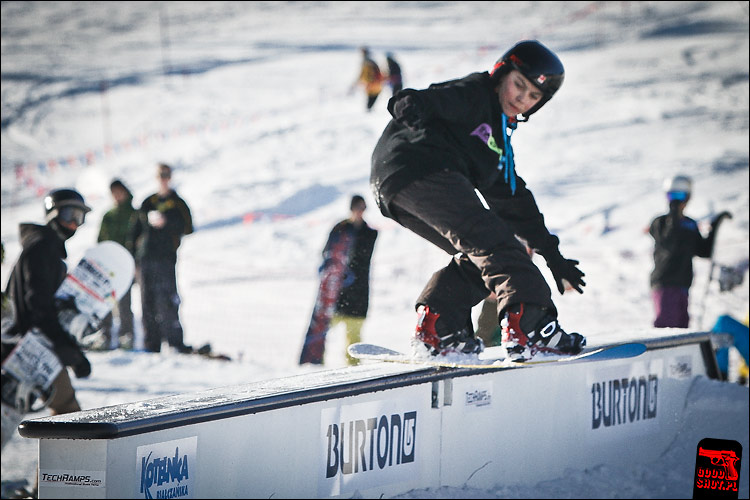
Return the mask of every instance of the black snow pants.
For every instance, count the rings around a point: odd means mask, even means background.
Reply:
[[[444,170],[414,181],[396,194],[389,205],[390,214],[395,221],[454,256],[446,267],[434,273],[417,300],[417,305],[424,304],[438,312],[445,323],[452,331],[460,329],[471,320],[471,309],[494,290],[498,299],[498,319],[509,306],[518,303],[533,303],[555,310],[549,287],[544,277],[510,227],[499,214],[485,208],[470,182],[460,173]]]
[[[140,285],[142,308],[142,318],[144,330],[144,347],[147,351],[160,352],[162,341],[166,340],[170,346],[180,349],[184,347],[183,338],[183,331],[179,317],[179,310],[180,298],[177,291],[175,262],[168,260],[143,259],[140,263]]]

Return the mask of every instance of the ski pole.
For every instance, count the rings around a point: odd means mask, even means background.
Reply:
[[[714,270],[716,266],[714,255],[716,236],[722,221],[726,218],[732,218],[732,215],[728,211],[722,212],[714,218],[711,224],[711,233],[710,237],[712,238],[711,245],[711,257],[709,275],[703,298],[700,305],[700,312],[696,322],[699,328],[703,327],[703,322],[706,305],[706,299],[709,293],[711,283],[713,279]]]

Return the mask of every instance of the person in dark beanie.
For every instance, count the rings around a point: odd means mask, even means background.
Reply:
[[[354,237],[341,289],[336,305],[336,309],[331,321],[331,327],[339,323],[344,323],[346,330],[346,346],[361,341],[361,329],[367,315],[369,304],[369,281],[371,260],[378,232],[367,224],[363,217],[366,207],[366,203],[362,195],[353,195],[350,204],[350,216],[336,224],[331,231],[323,253],[325,255],[333,241],[337,240],[337,234],[346,230]],[[355,365],[359,362],[347,353],[346,357],[348,365]]]
[[[76,337],[81,332],[67,332],[59,322],[55,293],[67,275],[67,254],[65,243],[85,221],[85,216],[90,210],[80,193],[73,189],[57,189],[48,193],[44,199],[46,225],[24,223],[19,226],[22,251],[10,274],[6,292],[15,312],[14,322],[3,332],[2,353],[4,361],[18,341],[33,328],[37,329],[51,342],[55,353],[63,365],[72,368],[76,377],[85,378],[91,374],[91,365],[79,346]],[[67,370],[63,369],[54,381],[51,399],[46,403],[53,415],[73,412],[81,410]]]
[[[496,63],[491,72],[475,72],[463,78],[435,84],[424,90],[404,89],[388,100],[388,109],[392,117],[373,151],[370,185],[382,213],[454,256],[446,267],[434,274],[415,303],[419,319],[412,339],[416,349],[426,348],[433,355],[450,352],[477,353],[483,351],[483,343],[474,335],[471,308],[494,292],[497,299],[498,320],[503,326],[503,346],[512,360],[528,360],[538,352],[578,354],[586,343],[581,334],[565,332],[559,324],[549,286],[516,235],[546,259],[560,293],[572,288],[581,294],[584,274],[577,268],[578,261],[561,256],[558,237],[549,232],[534,197],[521,177],[516,175],[511,136],[519,124],[526,121],[552,98],[564,80],[564,67],[556,55],[536,40],[524,40],[513,46]],[[476,196],[479,191],[488,207]]]
[[[130,191],[120,179],[114,179],[109,187],[115,206],[108,211],[103,216],[97,241],[114,241],[127,248],[128,240],[135,218],[135,210],[132,204],[133,196]],[[134,319],[131,304],[131,289],[127,290],[118,303],[114,311],[106,316],[102,322],[101,338],[92,346],[92,350],[110,350],[112,339],[111,335],[113,324],[114,313],[116,313],[120,323],[118,332],[119,348],[132,349],[133,345]]]
[[[192,353],[192,347],[184,344],[182,327],[179,316],[180,299],[177,288],[176,273],[177,251],[181,243],[182,237],[193,232],[192,216],[187,204],[171,186],[172,167],[161,163],[157,167],[157,177],[159,184],[159,190],[145,199],[137,211],[127,246],[132,252],[135,258],[142,305],[142,319],[144,330],[144,349],[151,352],[160,352],[163,341],[167,341],[169,346],[182,353]]]

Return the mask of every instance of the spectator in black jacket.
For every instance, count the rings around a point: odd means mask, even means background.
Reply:
[[[50,192],[44,200],[47,225],[26,223],[20,225],[20,237],[22,252],[12,270],[7,287],[7,293],[15,311],[15,318],[8,331],[3,333],[2,354],[3,361],[10,353],[16,342],[5,343],[7,339],[19,340],[33,328],[37,329],[52,343],[53,349],[62,364],[73,368],[76,377],[82,378],[90,376],[91,366],[74,336],[83,332],[67,332],[59,322],[55,293],[66,277],[67,267],[64,261],[67,257],[65,243],[85,221],[85,216],[90,210],[80,193],[72,189],[58,189]],[[47,403],[53,415],[73,412],[81,410],[67,370],[63,369],[53,383],[52,397]]]
[[[331,328],[338,323],[344,323],[346,330],[346,346],[361,341],[361,329],[366,317],[369,305],[369,280],[371,260],[378,231],[369,226],[363,217],[367,204],[361,195],[353,195],[350,205],[351,212],[350,217],[336,224],[332,230],[323,252],[324,257],[332,242],[337,240],[337,234],[344,231],[348,231],[354,239],[336,306],[336,310],[331,321]],[[358,365],[358,360],[350,357],[347,352],[346,357],[349,365]]]
[[[548,231],[533,196],[522,179],[516,176],[510,137],[517,126],[542,107],[560,87],[564,78],[564,67],[556,55],[536,40],[516,44],[499,59],[491,72],[474,73],[460,79],[432,85],[426,90],[404,89],[389,100],[388,109],[392,116],[372,155],[371,187],[382,213],[454,256],[446,268],[435,273],[417,300],[418,321],[415,335],[416,345],[424,344],[433,355],[453,349],[472,354],[484,349],[481,340],[475,337],[471,321],[471,308],[495,291],[498,302],[498,320],[503,319],[503,344],[512,360],[528,359],[540,350],[575,355],[585,344],[585,338],[577,333],[568,334],[560,327],[548,284],[516,236],[520,236],[547,261],[561,294],[569,287],[582,293],[583,279],[576,260],[565,259],[558,250],[559,239]],[[475,191],[481,192],[490,210],[485,208]]]
[[[192,353],[192,347],[184,344],[183,331],[179,317],[180,298],[177,290],[176,275],[177,250],[180,246],[182,237],[193,232],[192,216],[187,204],[170,185],[172,174],[172,168],[165,164],[158,164],[157,171],[159,186],[158,192],[146,198],[137,212],[132,231],[128,241],[128,246],[134,254],[141,295],[144,336],[144,347],[147,351],[160,352],[163,340],[179,352]]]
[[[708,238],[703,237],[695,220],[684,215],[684,211],[692,192],[692,180],[686,175],[678,175],[665,181],[665,189],[669,205],[669,212],[654,219],[650,224],[649,233],[654,239],[654,267],[650,276],[650,281],[655,311],[654,326],[658,328],[670,327],[687,328],[689,324],[688,304],[689,292],[693,279],[692,257],[710,258],[713,252],[716,230],[723,219],[732,216],[727,212],[723,212],[713,218]]]

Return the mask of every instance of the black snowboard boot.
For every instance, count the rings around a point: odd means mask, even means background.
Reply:
[[[577,333],[568,333],[563,330],[554,314],[546,308],[533,304],[516,304],[507,309],[504,318],[501,322],[502,332],[502,345],[506,350],[511,360],[518,361],[530,360],[538,352],[544,352],[563,355],[574,355],[580,353],[586,343],[586,338]]]
[[[465,327],[456,331],[444,331],[443,325],[438,323],[440,314],[431,310],[430,306],[420,305],[417,311],[418,315],[418,320],[415,334],[415,338],[422,342],[432,355],[445,354],[452,352],[459,352],[467,354],[483,352],[484,348],[482,339],[475,337],[470,320]]]

